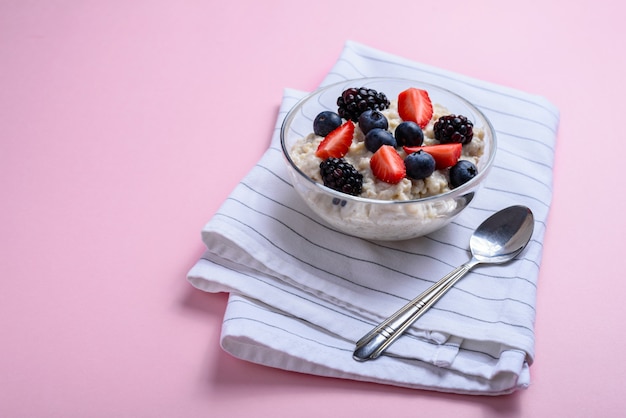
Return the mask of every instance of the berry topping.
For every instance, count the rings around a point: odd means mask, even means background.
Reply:
[[[431,101],[427,91],[412,87],[405,90],[398,95],[398,111],[401,118],[405,121],[411,121],[417,123],[423,130],[431,119],[433,114],[433,109]]]
[[[347,120],[357,121],[362,112],[369,109],[376,110],[384,110],[389,106],[390,102],[384,93],[368,88],[363,87],[359,88],[350,88],[343,91],[341,96],[337,99],[338,110],[338,114],[343,118]]]
[[[355,127],[354,123],[351,121],[347,121],[340,126],[332,131],[322,140],[317,149],[315,155],[324,160],[332,157],[337,158],[341,158],[348,152],[349,148],[352,143]]]
[[[350,164],[341,158],[330,158],[320,163],[320,172],[324,185],[332,189],[351,195],[360,195],[362,188],[363,176]]]
[[[449,172],[450,178],[450,184],[452,188],[458,187],[467,182],[473,178],[478,174],[478,170],[476,166],[471,162],[467,160],[459,160],[456,164],[451,167]]]
[[[384,130],[388,130],[388,121],[386,117],[380,112],[376,110],[368,109],[361,114],[358,119],[359,126],[363,133],[366,134],[370,131],[375,128],[379,128]]]
[[[418,180],[427,178],[435,171],[435,159],[429,154],[421,150],[410,154],[405,159],[406,173],[407,177]]]
[[[463,115],[447,115],[439,118],[439,119],[434,125],[434,130],[435,138],[441,143],[456,143],[467,144],[473,139],[473,123]]]
[[[373,174],[378,179],[391,184],[399,183],[406,176],[406,168],[403,160],[394,147],[389,145],[383,145],[374,153],[370,161],[370,166]]]
[[[366,148],[371,152],[375,152],[383,145],[389,145],[395,148],[396,146],[396,141],[393,135],[389,131],[379,128],[375,128],[370,130],[365,137],[364,143]]]
[[[450,144],[441,144],[417,147],[404,147],[404,151],[408,154],[422,150],[433,156],[436,163],[436,169],[444,169],[452,166],[458,162],[462,152],[462,145],[459,143],[454,143]]]
[[[398,146],[420,146],[423,144],[424,136],[422,129],[417,123],[410,121],[404,121],[399,124],[396,128],[394,135],[396,139]]]
[[[330,111],[323,111],[318,114],[314,120],[313,124],[314,134],[325,137],[327,135],[342,124],[342,119],[337,113]]]

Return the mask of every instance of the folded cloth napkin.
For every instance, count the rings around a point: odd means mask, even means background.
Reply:
[[[467,98],[486,114],[496,129],[499,145],[495,164],[485,184],[467,209],[450,225],[428,236],[401,242],[377,242],[346,236],[323,224],[308,208],[292,188],[280,149],[279,130],[284,116],[305,93],[286,89],[271,145],[258,163],[236,188],[202,230],[202,238],[208,250],[187,274],[191,285],[208,292],[230,292],[222,328],[221,343],[224,350],[241,359],[281,369],[318,375],[454,393],[499,395],[530,385],[529,367],[534,357],[534,327],[537,281],[546,224],[552,193],[552,166],[560,112],[543,98],[413,62],[354,42],[347,42],[339,59],[321,85],[362,77],[391,76],[418,80],[442,86]],[[506,206],[524,204],[534,211],[536,222],[533,238],[518,260],[505,265],[477,267],[458,283],[379,359],[359,363],[352,358],[356,341],[370,329],[461,263],[469,259],[468,244],[471,233],[485,218]]]

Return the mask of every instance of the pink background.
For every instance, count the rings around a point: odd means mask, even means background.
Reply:
[[[191,1],[46,1],[0,0],[0,338],[0,417],[155,417],[232,416],[315,417],[323,416],[610,417],[623,414],[626,339],[622,240],[625,229],[626,209],[621,193],[626,175],[624,164],[625,68],[623,11],[609,5],[620,2],[527,0],[513,3],[494,0],[427,2],[419,0],[384,1]],[[337,58],[347,38],[438,67],[545,96],[562,110],[555,166],[554,195],[540,273],[535,364],[531,368],[533,386],[523,392],[496,398],[458,396],[295,374],[242,362],[222,352],[218,343],[226,296],[201,293],[186,283],[186,273],[203,251],[199,230],[267,147],[284,86],[312,91]]]

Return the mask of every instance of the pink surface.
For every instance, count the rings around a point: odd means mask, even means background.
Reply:
[[[619,194],[624,176],[622,123],[626,90],[622,13],[598,2],[578,1],[575,7],[559,2],[450,1],[433,3],[413,0],[366,4],[361,1],[211,1],[113,1],[103,2],[3,0],[0,4],[0,251],[0,417],[271,416],[375,416],[552,417],[618,417],[626,409],[623,387],[626,363],[619,357],[626,347],[622,244],[626,207]],[[347,38],[418,61],[548,97],[562,112],[555,166],[554,199],[546,237],[539,284],[536,361],[531,370],[533,384],[527,391],[497,398],[447,395],[289,373],[239,361],[220,351],[219,334],[226,296],[200,293],[186,282],[185,274],[203,250],[198,231],[263,152],[272,131],[283,87],[313,90],[336,59]]]

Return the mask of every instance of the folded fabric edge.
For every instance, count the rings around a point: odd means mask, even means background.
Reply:
[[[438,367],[420,362],[417,366],[415,361],[405,361],[388,357],[383,357],[368,363],[356,363],[351,369],[350,365],[342,366],[336,363],[328,365],[310,358],[310,352],[298,353],[298,344],[284,340],[284,335],[271,335],[271,330],[262,341],[257,340],[258,333],[245,332],[245,327],[229,327],[225,323],[220,341],[223,350],[234,357],[246,361],[282,370],[326,377],[358,381],[412,389],[467,395],[497,396],[510,394],[518,390],[523,390],[529,387],[529,374],[528,367],[524,368],[519,376],[512,373],[502,373],[490,381],[482,379],[470,379]],[[280,344],[289,346],[290,350],[280,349],[271,345],[281,340]],[[422,377],[411,380],[415,372],[419,373]],[[322,353],[315,353],[327,359],[332,358]],[[406,373],[408,366],[413,370],[413,374]],[[355,372],[357,367],[362,369],[363,373]],[[474,389],[462,389],[470,386]]]
[[[212,283],[207,279],[207,273],[199,266],[191,271],[189,277],[191,284],[200,290],[212,292],[230,292],[229,301],[222,328],[222,348],[230,354],[240,359],[276,368],[311,374],[349,379],[417,389],[433,390],[451,393],[500,395],[527,387],[529,383],[528,365],[504,367],[491,378],[460,374],[445,364],[438,365],[418,360],[387,356],[369,364],[353,362],[350,354],[353,349],[353,342],[336,339],[322,331],[310,327],[297,318],[285,315],[275,308],[240,293],[240,289]],[[474,390],[461,390],[468,385],[479,386]],[[309,329],[302,335],[302,326]]]
[[[284,353],[277,353],[274,349],[239,340],[226,336],[221,340],[221,347],[228,354],[243,361],[277,369],[309,375],[314,375],[327,378],[358,381],[366,383],[378,384],[416,390],[420,390],[463,395],[496,396],[508,395],[520,390],[528,389],[528,384],[516,386],[500,391],[466,391],[450,388],[440,388],[427,385],[397,383],[362,375],[343,373],[331,368],[312,363],[305,359],[294,357]],[[250,350],[254,349],[254,355],[249,357],[242,353]]]

